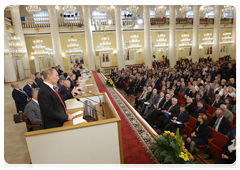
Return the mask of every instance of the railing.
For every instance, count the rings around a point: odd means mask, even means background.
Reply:
[[[105,75],[110,75],[113,68],[114,72],[115,70],[118,71],[118,66],[112,66],[110,67],[102,67],[103,73]]]
[[[6,26],[12,26],[12,21],[9,19],[5,17],[4,18],[4,22]]]

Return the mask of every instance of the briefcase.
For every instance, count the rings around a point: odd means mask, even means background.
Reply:
[[[27,119],[27,115],[22,113],[18,113],[20,114],[15,114],[14,113],[13,118],[16,124],[17,123],[24,122],[25,120],[26,117]]]

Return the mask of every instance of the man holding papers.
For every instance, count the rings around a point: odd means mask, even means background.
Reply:
[[[183,127],[184,123],[188,121],[189,117],[189,114],[187,110],[186,109],[186,105],[184,104],[183,103],[180,107],[180,112],[176,117],[172,117],[174,118],[161,130],[157,132],[159,134],[163,133],[165,131],[172,131],[174,128],[179,127]]]
[[[149,108],[151,108],[152,105],[157,103],[159,98],[159,95],[157,93],[157,89],[153,89],[153,92],[150,99],[146,102],[144,102],[143,106],[141,111],[142,115],[146,115],[147,112]]]

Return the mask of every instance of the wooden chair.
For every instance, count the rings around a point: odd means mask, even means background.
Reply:
[[[32,131],[33,131],[33,127],[42,127],[42,125],[35,125],[31,124],[31,123],[28,117],[26,119],[25,117],[26,129],[27,127],[27,132]]]

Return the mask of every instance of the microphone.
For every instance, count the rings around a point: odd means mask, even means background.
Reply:
[[[100,102],[100,106],[102,106],[101,100],[100,96],[99,95],[95,95],[95,94],[84,91],[81,91],[89,94],[90,94],[94,96],[95,96],[99,97]]]
[[[81,96],[88,99],[89,100],[90,100],[96,103],[101,104],[99,105],[102,107],[103,117],[104,115],[104,110],[102,105],[101,105],[102,104],[98,102],[89,98],[82,95],[79,95],[80,96]],[[74,94],[78,95],[77,93]]]
[[[80,102],[85,104],[86,105],[90,107],[96,111],[102,114],[102,116],[105,116],[107,120],[107,116],[103,113],[99,111],[93,107],[85,103],[78,98],[75,99]]]

